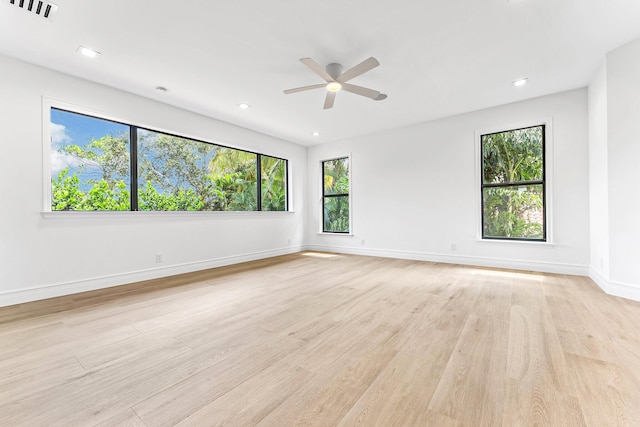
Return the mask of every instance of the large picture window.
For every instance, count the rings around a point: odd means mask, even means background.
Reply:
[[[322,205],[323,215],[323,232],[340,233],[350,233],[350,228],[349,181],[349,157],[322,161],[323,179],[322,185],[323,191]]]
[[[254,211],[258,210],[285,211],[287,207],[287,160],[150,130],[51,107],[51,211],[109,211],[130,210],[153,211]]]
[[[482,197],[482,239],[546,241],[545,178],[545,125],[529,127],[482,135],[481,139],[482,175],[481,187]]]

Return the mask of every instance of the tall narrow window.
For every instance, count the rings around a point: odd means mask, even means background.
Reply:
[[[482,171],[482,238],[489,239],[546,241],[545,178],[545,125],[481,135]]]
[[[51,149],[50,153],[51,171],[51,211],[117,211],[130,209],[130,127],[123,124],[56,109],[51,109]]]
[[[287,180],[286,171],[286,160],[268,156],[260,155],[261,187],[261,206],[263,211],[285,211],[287,208],[286,185]]]
[[[323,232],[342,233],[349,233],[350,229],[349,210],[349,158],[346,157],[322,162],[323,176]]]

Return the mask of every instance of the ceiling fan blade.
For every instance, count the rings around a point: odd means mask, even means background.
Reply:
[[[309,90],[326,87],[326,84],[322,83],[324,84],[318,84],[300,87],[296,88],[289,89],[282,91],[286,94],[296,93],[299,92]]]
[[[312,59],[310,58],[301,58],[300,61],[317,74],[325,80],[325,81],[330,82],[334,81],[334,78],[330,75],[328,73],[325,69]]]
[[[342,83],[342,89],[349,92],[363,96],[367,97],[374,100],[380,96],[380,92],[378,91],[363,87],[346,83]]]
[[[359,64],[351,68],[340,75],[336,80],[342,83],[346,82],[374,68],[380,65],[377,59],[373,57],[370,57]]]
[[[337,92],[333,92],[327,91],[327,94],[325,100],[324,107],[322,108],[327,109],[329,109],[333,107],[334,102],[336,95]]]

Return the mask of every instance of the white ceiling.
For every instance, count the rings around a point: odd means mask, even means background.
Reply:
[[[60,8],[51,20],[40,17],[0,0],[0,53],[160,101],[304,145],[313,145],[586,86],[607,52],[640,36],[640,0],[330,0],[318,1],[296,0],[108,0],[53,0]],[[388,94],[388,100],[378,102],[349,93],[339,92],[333,109],[323,111],[324,89],[285,95],[283,89],[323,82],[297,59],[309,56],[322,65],[332,62],[343,63],[345,70],[371,56],[376,57],[382,65],[350,82]],[[103,53],[93,61],[75,53],[80,44]],[[529,85],[515,89],[510,83],[519,77],[529,77]],[[156,85],[169,88],[163,95],[155,90]],[[241,102],[253,107],[244,111],[236,107]],[[318,138],[311,135],[314,130],[322,133]]]

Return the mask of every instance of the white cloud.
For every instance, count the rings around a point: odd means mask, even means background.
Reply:
[[[66,128],[64,125],[58,124],[52,122],[50,123],[51,135],[51,140],[52,150],[57,150],[61,144],[66,143],[72,142],[72,138],[66,133]]]
[[[60,171],[68,167],[72,174],[78,167],[83,166],[83,170],[88,171],[95,171],[100,169],[99,164],[93,160],[81,159],[75,156],[68,154],[61,150],[62,146],[68,144],[73,143],[73,139],[66,133],[66,126],[50,122],[51,142],[50,156],[51,172],[51,176],[56,177]]]
[[[51,151],[51,168],[52,176],[57,176],[60,171],[67,167],[71,168],[78,167],[81,163],[77,158],[68,154],[57,151]]]
[[[66,127],[63,125],[50,122],[51,142],[51,168],[52,176],[57,176],[60,171],[67,167],[73,168],[80,165],[80,161],[76,158],[68,154],[59,151],[61,145],[72,142],[72,138],[66,133]]]

